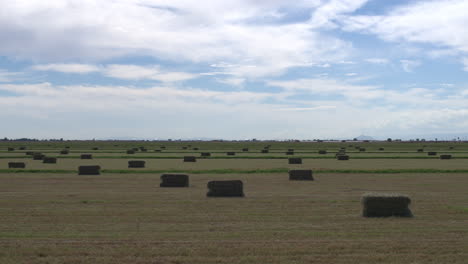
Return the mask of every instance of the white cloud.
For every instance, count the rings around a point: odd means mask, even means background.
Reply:
[[[468,1],[464,0],[442,0],[438,1],[415,1],[409,5],[397,8],[385,15],[377,16],[349,16],[341,22],[344,30],[365,32],[374,34],[387,41],[429,44],[433,44],[435,49],[427,51],[429,55],[434,57],[452,55],[459,53],[468,53],[468,29],[466,26],[468,23],[468,18],[466,10],[468,10]]]
[[[307,0],[290,2],[278,1],[225,0],[221,2],[217,0],[196,1],[174,0],[121,0],[117,1],[105,0],[99,1],[55,0],[45,2],[38,0],[19,0],[2,3],[0,14],[0,37],[2,41],[0,53],[8,56],[43,61],[67,61],[79,59],[83,61],[95,61],[122,56],[144,55],[172,61],[200,63],[209,65],[223,62],[237,66],[229,69],[228,73],[241,78],[255,78],[261,76],[282,74],[289,68],[345,59],[350,51],[350,44],[335,37],[322,33],[318,27],[316,31],[309,20],[283,24],[284,10],[309,10],[314,13],[318,24],[359,7],[364,1],[331,1],[324,4],[318,0]],[[60,69],[77,72],[81,69],[65,69],[62,64]],[[173,75],[165,78],[173,79]]]
[[[421,65],[421,62],[413,60],[400,60],[401,66],[405,72],[409,72],[407,73],[413,72],[413,70]]]
[[[34,70],[43,71],[54,71],[66,73],[73,73],[84,74],[101,71],[99,70],[101,69],[97,66],[88,64],[67,64],[61,63],[63,64],[44,64],[32,66],[33,71]]]
[[[388,64],[389,62],[389,60],[384,58],[368,58],[370,59],[366,59],[365,61],[373,64]]]
[[[0,82],[4,82],[5,83],[14,81],[20,74],[21,73],[7,71],[7,70],[0,69]]]
[[[468,73],[468,57],[466,57],[462,59],[462,62],[464,66],[464,71],[467,71]]]

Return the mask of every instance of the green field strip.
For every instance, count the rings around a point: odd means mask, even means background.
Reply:
[[[237,169],[224,169],[202,170],[181,170],[177,169],[159,170],[121,170],[107,169],[101,170],[102,173],[119,174],[149,174],[172,173],[204,174],[254,174],[277,173],[286,173],[290,170],[287,168],[274,168],[270,169],[249,169],[245,170]],[[321,169],[312,171],[315,173],[320,174],[376,174],[397,174],[406,173],[410,174],[417,173],[468,173],[468,169],[372,169],[368,170],[362,169]],[[78,170],[58,170],[24,169],[0,169],[0,173],[12,174],[17,173],[21,173],[66,174],[77,174]]]

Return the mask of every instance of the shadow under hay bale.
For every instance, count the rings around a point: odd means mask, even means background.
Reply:
[[[289,170],[289,180],[310,180],[310,181],[314,180],[313,176],[312,175],[312,170]]]
[[[336,156],[337,160],[349,160],[349,156],[347,155],[338,155]]]
[[[440,154],[440,159],[452,159],[452,155],[448,154],[442,154],[441,156]]]
[[[57,162],[57,158],[53,157],[44,157],[43,159],[43,163],[52,164],[58,163]]]
[[[227,155],[230,156],[234,156],[235,154],[235,152],[227,152]]]
[[[132,161],[128,161],[128,168],[145,168],[145,163],[147,162],[140,160],[130,160]]]
[[[27,165],[23,162],[9,162],[8,164],[8,168],[25,168],[26,166]]]
[[[288,163],[291,164],[302,164],[302,158],[288,158]]]
[[[78,174],[81,175],[100,175],[100,169],[101,169],[99,165],[89,165],[87,166],[79,166],[78,170]]]
[[[126,151],[126,154],[135,154],[135,151],[132,149],[130,149]]]
[[[227,180],[223,181],[212,181],[208,182],[207,186],[209,190],[207,193],[208,198],[209,197],[244,197],[243,186],[243,182],[240,180]]]
[[[69,154],[69,150],[67,149],[63,149],[65,150],[61,150],[60,153],[61,155],[65,155]]]
[[[320,150],[319,149],[318,154],[327,154],[327,151],[325,150]]]
[[[288,151],[284,154],[289,155],[294,155],[294,152],[292,151]]]
[[[80,158],[83,159],[92,159],[92,157],[93,159],[92,154],[81,154]]]
[[[211,153],[207,152],[202,152],[201,155],[201,157],[210,157],[211,155]]]
[[[183,161],[186,162],[196,162],[196,157],[194,156],[184,156]]]
[[[389,217],[393,216],[406,217],[412,217],[413,215],[411,211],[408,206],[412,202],[408,196],[399,194],[375,193],[369,193],[362,196],[361,201],[363,208],[362,215],[365,217]]]
[[[161,176],[161,180],[160,187],[189,187],[189,176],[185,174],[162,174]]]
[[[242,151],[244,152],[248,152],[249,150],[249,148],[243,148]]]
[[[44,160],[42,159],[46,156],[44,154],[38,153],[34,153],[33,156],[33,160]]]
[[[269,153],[269,150],[268,149],[265,149],[261,150],[261,153]]]
[[[436,156],[437,154],[437,152],[428,152],[428,154],[427,152],[428,156]]]

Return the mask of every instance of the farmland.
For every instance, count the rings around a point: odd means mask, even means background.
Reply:
[[[465,263],[468,256],[468,144],[448,142],[368,142],[305,143],[301,142],[135,142],[68,141],[62,142],[0,142],[0,263]],[[411,197],[413,218],[365,218],[361,216],[360,196],[367,192],[404,193]],[[207,182],[215,179],[224,180],[238,179],[244,182],[245,198],[206,198]],[[190,177],[190,188],[159,188],[160,174],[165,172],[186,172]],[[288,169],[313,169],[315,181],[288,181]],[[100,165],[103,173],[98,176],[77,175],[79,165]],[[26,151],[40,152],[48,156],[58,158],[56,164],[45,164],[26,155]],[[146,168],[132,169],[127,167],[129,160],[145,160]],[[337,161],[334,154],[344,147],[351,160]],[[9,169],[8,162],[25,162],[26,169]],[[288,164],[288,157],[302,157],[302,164]],[[197,162],[182,162],[183,156],[197,156]],[[137,150],[134,154],[126,154],[127,149],[143,147],[148,151]],[[451,154],[453,159],[439,160],[440,154]],[[80,154],[93,155],[91,160],[80,160]],[[212,156],[200,158],[200,152],[209,152]],[[58,154],[68,146],[69,154]],[[294,155],[284,154],[289,149],[294,149]],[[428,156],[429,151],[438,152],[435,156]],[[260,153],[269,144],[268,153]],[[327,154],[318,154],[318,150],[327,150]],[[227,156],[226,152],[235,152],[235,156]]]

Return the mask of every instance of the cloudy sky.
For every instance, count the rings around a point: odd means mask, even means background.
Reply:
[[[352,138],[363,134],[381,138],[426,137],[439,134],[468,134],[468,0],[450,0],[226,0],[0,0],[0,137],[18,138],[22,137],[79,139],[132,137],[141,138],[172,138],[279,139]]]

